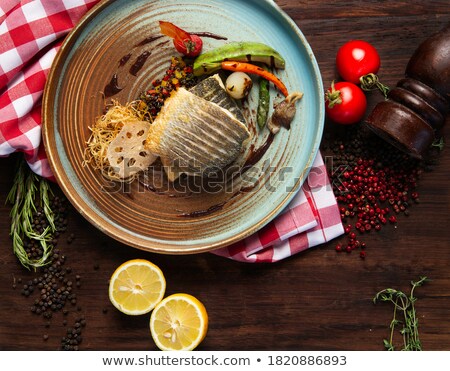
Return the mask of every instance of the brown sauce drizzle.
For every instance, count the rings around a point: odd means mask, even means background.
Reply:
[[[270,68],[275,68],[275,60],[274,56],[270,56],[270,60],[269,64]],[[252,55],[250,54],[246,54],[246,58],[247,62],[252,62]]]
[[[135,76],[137,75],[137,74],[141,69],[150,55],[152,53],[148,51],[144,51],[143,53],[138,56],[135,62],[130,68],[129,73]]]
[[[112,77],[109,83],[105,86],[104,91],[105,98],[106,97],[110,97],[120,92],[123,88],[119,87],[117,73],[115,73]]]
[[[209,32],[191,32],[191,34],[196,35],[200,37],[210,38],[220,40],[227,40],[227,37],[226,37]],[[165,36],[163,35],[152,35],[147,37],[135,45],[135,47],[137,47],[145,45],[161,38]]]
[[[250,153],[243,166],[240,173],[242,174],[249,170],[250,168],[260,161],[260,160],[264,155],[267,151],[273,142],[274,137],[275,135],[271,133],[270,133],[266,140],[264,144],[262,144],[259,148],[255,149],[253,145],[250,148]]]
[[[214,212],[222,209],[226,202],[227,201],[222,202],[222,203],[215,205],[212,206],[207,209],[203,210],[198,210],[186,213],[182,213],[177,216],[182,217],[199,217],[208,215]]]
[[[174,188],[173,189],[159,188],[155,187],[155,186],[144,181],[139,178],[139,183],[143,186],[145,190],[149,191],[157,195],[165,196],[171,198],[190,198],[191,196],[191,192],[186,192],[184,193]]]
[[[144,188],[145,189],[149,191],[159,195],[163,195],[167,193],[159,190],[154,187],[154,186],[143,181],[139,178],[138,180],[139,182]]]
[[[158,39],[163,37],[163,35],[153,35],[144,39],[134,46],[136,47],[145,45],[154,41]]]
[[[211,38],[219,40],[227,40],[227,37],[226,37],[209,32],[191,32],[192,35],[195,35],[201,37]]]
[[[134,63],[130,68],[129,73],[135,76],[141,70],[151,53],[150,51],[145,51],[139,55]],[[118,86],[117,74],[114,74],[111,80],[105,87],[104,91],[105,97],[110,97],[118,93],[123,89]],[[204,37],[211,38],[219,40],[227,40],[227,37],[226,37],[209,32],[198,32],[192,33],[200,37]],[[143,46],[161,38],[165,35],[151,35],[142,40],[133,47]],[[131,52],[121,57],[118,63],[118,67],[122,67],[131,59],[132,54]],[[165,41],[158,44],[156,48],[160,47],[169,41]]]
[[[125,55],[119,60],[119,67],[123,67],[128,61],[130,58],[132,54],[133,53],[129,53]]]
[[[270,58],[270,64],[271,68],[274,68],[275,66],[275,59],[273,55],[271,55]]]

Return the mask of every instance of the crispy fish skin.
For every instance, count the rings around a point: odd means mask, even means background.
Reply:
[[[240,121],[245,124],[246,123],[245,118],[240,108],[236,102],[226,91],[222,81],[217,73],[201,81],[196,85],[188,90],[196,95],[214,103],[229,111]]]
[[[231,163],[239,154],[245,140],[249,138],[250,134],[245,125],[241,122],[229,111],[190,92],[183,88],[179,88],[171,97],[167,99],[162,109],[151,126],[145,145],[149,151],[166,159],[189,175],[209,175]]]

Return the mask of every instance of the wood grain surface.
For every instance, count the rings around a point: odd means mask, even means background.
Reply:
[[[66,266],[71,267],[73,276],[81,275],[81,286],[74,288],[77,298],[77,306],[68,305],[68,313],[57,312],[49,322],[30,312],[35,296],[23,297],[20,283],[13,289],[13,282],[30,280],[36,275],[23,269],[13,254],[11,241],[8,234],[10,205],[5,205],[6,196],[12,184],[15,156],[0,159],[0,334],[0,350],[54,350],[59,348],[66,329],[62,323],[65,318],[70,325],[81,314],[87,319],[80,350],[156,350],[148,326],[149,316],[129,317],[120,313],[110,304],[107,291],[109,278],[116,267],[130,258],[146,258],[160,266],[167,279],[167,293],[186,292],[198,297],[206,306],[210,323],[209,332],[198,350],[383,350],[383,339],[388,336],[392,308],[386,304],[373,304],[372,299],[376,292],[387,287],[409,290],[409,282],[424,274],[433,280],[417,290],[421,340],[425,350],[450,350],[450,204],[449,183],[450,150],[445,148],[436,167],[421,178],[418,187],[421,203],[413,206],[409,217],[399,217],[398,227],[389,226],[366,237],[368,258],[361,260],[357,253],[339,255],[334,251],[335,241],[315,248],[276,264],[262,265],[239,263],[207,253],[197,255],[173,256],[146,253],[118,243],[93,227],[74,209],[69,210],[68,229],[59,239],[58,246],[67,257]],[[385,84],[394,85],[403,75],[407,62],[419,43],[444,26],[450,19],[449,1],[364,1],[281,0],[276,1],[298,25],[311,45],[319,64],[325,87],[336,77],[334,58],[339,46],[350,39],[360,38],[372,42],[380,53],[382,65],[379,75]],[[369,109],[383,98],[378,94],[368,94]],[[450,136],[448,119],[445,135]],[[72,233],[74,238],[71,244],[67,242]],[[43,341],[44,333],[50,337]]]

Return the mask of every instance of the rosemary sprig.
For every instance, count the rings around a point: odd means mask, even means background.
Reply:
[[[48,264],[52,248],[51,242],[53,238],[53,234],[56,230],[54,219],[54,214],[50,205],[50,199],[52,192],[48,182],[31,171],[22,157],[19,162],[14,180],[13,185],[7,197],[6,201],[13,205],[10,213],[11,221],[10,235],[12,238],[14,252],[23,266],[28,269],[32,268],[36,270],[37,268]],[[31,259],[28,255],[25,249],[24,242],[25,238],[38,241],[43,251],[42,256],[37,259]],[[41,232],[34,229],[33,222],[34,216],[37,210],[36,205],[42,207],[49,225]]]
[[[420,277],[418,281],[411,281],[411,289],[409,295],[407,295],[401,291],[390,288],[385,289],[378,292],[373,299],[374,304],[378,301],[391,302],[394,306],[393,318],[390,324],[390,335],[389,340],[385,339],[383,341],[385,348],[392,351],[395,350],[393,341],[395,329],[402,325],[399,331],[403,339],[403,346],[402,350],[417,351],[423,350],[421,344],[419,337],[418,325],[419,325],[414,304],[418,300],[414,295],[414,291],[416,287],[422,286],[425,282],[430,280],[426,277]],[[400,315],[401,319],[396,316]]]

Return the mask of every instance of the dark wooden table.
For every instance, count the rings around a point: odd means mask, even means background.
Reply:
[[[29,311],[36,295],[27,298],[20,294],[22,284],[35,276],[21,267],[12,252],[12,245],[8,234],[10,206],[4,202],[12,183],[14,158],[0,159],[0,344],[1,350],[57,350],[66,330],[62,322],[66,318],[70,326],[77,316],[84,315],[87,321],[80,350],[156,350],[149,333],[148,316],[128,317],[115,310],[108,300],[108,279],[118,265],[131,258],[146,258],[160,266],[167,277],[167,294],[182,292],[191,293],[203,301],[209,314],[210,326],[208,334],[199,349],[206,350],[383,350],[382,339],[388,336],[388,327],[392,312],[387,304],[373,305],[372,298],[376,292],[386,287],[408,290],[410,281],[424,274],[434,280],[417,291],[421,339],[425,350],[450,350],[450,254],[449,181],[450,151],[445,148],[433,172],[424,174],[419,184],[421,203],[412,208],[410,217],[400,217],[397,228],[388,227],[367,237],[368,257],[362,261],[357,254],[336,254],[334,241],[273,265],[257,265],[234,262],[208,253],[188,256],[166,256],[147,253],[122,245],[98,231],[73,209],[70,213],[67,232],[59,239],[58,246],[67,257],[66,266],[72,267],[72,276],[81,275],[81,287],[73,289],[79,299],[76,306],[68,306],[69,314],[55,313],[48,328],[47,321]],[[370,41],[377,47],[382,59],[381,78],[387,85],[394,85],[402,76],[407,62],[419,43],[445,25],[450,19],[448,1],[315,1],[279,0],[278,4],[298,25],[310,43],[320,66],[325,86],[335,78],[334,57],[339,46],[348,40],[358,38]],[[369,104],[372,108],[380,98],[379,94],[369,94]],[[13,289],[13,281],[21,278],[23,282]],[[76,236],[71,244],[66,241],[71,233]],[[44,342],[42,334],[49,334],[49,339]]]

